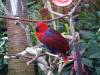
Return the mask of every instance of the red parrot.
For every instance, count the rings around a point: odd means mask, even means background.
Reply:
[[[59,54],[60,53],[62,57],[63,57],[65,62],[67,61],[67,58],[66,53],[69,49],[69,45],[65,38],[58,32],[55,30],[51,28],[49,28],[47,24],[41,21],[37,21],[39,22],[35,23],[36,30],[35,34],[41,43],[43,43],[48,49],[50,53],[55,54]]]

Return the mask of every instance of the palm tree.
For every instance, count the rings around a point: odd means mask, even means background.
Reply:
[[[14,54],[19,52],[25,49],[28,45],[27,38],[26,34],[24,30],[20,25],[19,23],[18,25],[19,22],[11,20],[9,20],[5,21],[7,22],[7,27],[8,43],[8,48],[9,46],[8,51],[9,49],[8,53],[10,54]],[[12,59],[9,61],[8,68],[8,75],[34,75],[34,72],[33,65],[27,66],[25,62],[27,60],[25,59]],[[26,7],[27,0],[6,0],[6,5],[9,12],[12,16],[20,18],[27,18],[27,5]],[[23,24],[25,28],[26,24],[27,23],[22,22],[21,21],[22,26]]]

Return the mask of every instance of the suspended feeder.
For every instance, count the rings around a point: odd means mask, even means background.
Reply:
[[[52,0],[53,3],[58,6],[67,6],[71,4],[73,0]]]

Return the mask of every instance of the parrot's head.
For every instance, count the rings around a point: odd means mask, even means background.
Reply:
[[[41,21],[39,21],[35,23],[35,26],[36,32],[46,32],[44,31],[48,30],[48,25],[45,23]]]

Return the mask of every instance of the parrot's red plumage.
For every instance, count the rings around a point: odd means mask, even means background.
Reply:
[[[66,53],[69,49],[69,45],[65,38],[63,36],[62,37],[60,33],[55,30],[51,28],[49,28],[47,24],[41,21],[40,21],[36,23],[35,22],[36,32],[35,33],[37,37],[40,41],[41,42],[50,50],[48,51],[54,54],[62,53],[61,54],[61,56],[64,57],[64,60],[67,60]]]

